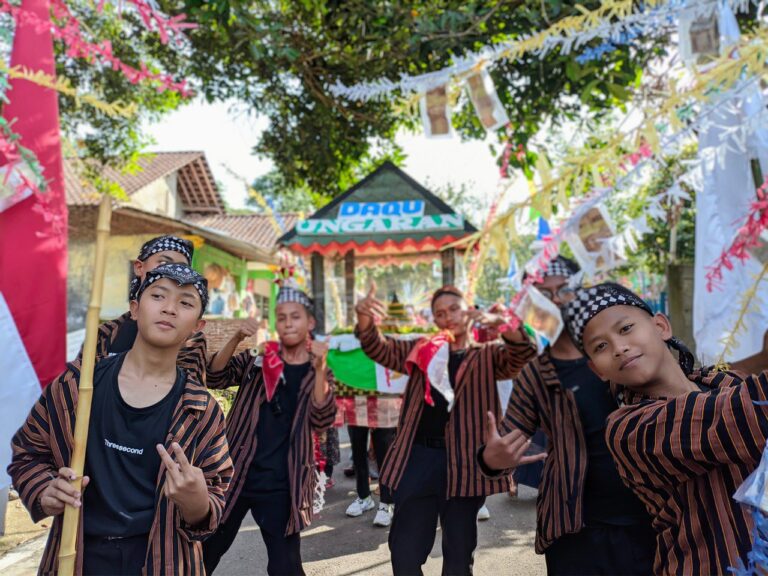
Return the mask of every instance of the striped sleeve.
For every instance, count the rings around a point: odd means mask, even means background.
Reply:
[[[536,362],[529,362],[523,369],[518,377],[514,382],[513,388],[507,406],[504,418],[500,425],[500,433],[507,434],[517,428],[528,436],[533,436],[540,424],[539,405],[533,387],[536,380],[535,371]]]
[[[115,331],[119,329],[125,315],[113,320],[107,321],[99,325],[97,334],[96,353],[96,358],[104,358],[108,356]],[[74,361],[78,366],[82,364],[83,344],[80,349]]]
[[[317,432],[321,432],[331,427],[334,423],[337,409],[334,390],[335,386],[335,381],[331,371],[327,369],[326,376],[330,389],[324,401],[319,405],[315,403],[313,393],[310,400],[310,410],[309,415],[311,427]]]
[[[201,332],[197,332],[186,342],[184,347],[180,351],[177,358],[177,365],[195,377],[195,379],[204,384],[206,383],[207,345],[205,335]]]
[[[522,369],[536,354],[536,348],[526,335],[524,340],[520,342],[511,342],[502,338],[504,344],[488,344],[492,347],[493,355],[493,360],[494,374],[497,381],[516,378]]]
[[[217,372],[212,370],[211,366],[216,354],[213,355],[207,365],[207,379],[206,384],[209,389],[223,389],[239,385],[242,381],[245,375],[246,370],[253,357],[248,349],[232,356],[223,369]]]
[[[608,445],[620,471],[627,480],[634,481],[628,470],[643,471],[643,482],[651,482],[657,486],[676,484],[703,474],[720,465],[741,463],[754,466],[759,463],[768,433],[768,406],[754,404],[767,401],[768,379],[764,373],[746,379],[743,383],[707,392],[692,392],[664,402],[643,403],[614,412],[609,418],[606,434]]]
[[[63,421],[68,418],[74,408],[71,389],[77,389],[77,379],[80,373],[70,366],[67,371],[47,387],[32,409],[25,422],[12,439],[12,460],[7,470],[12,479],[13,485],[18,491],[22,501],[35,523],[45,517],[38,503],[41,495],[59,472],[55,464],[54,451],[66,452],[60,460],[69,461],[68,451],[63,439],[56,437],[56,430],[61,430]],[[69,427],[70,423],[65,421],[65,427]],[[58,425],[55,421],[61,419]]]
[[[375,362],[386,368],[403,374],[407,374],[406,363],[408,356],[416,344],[417,340],[402,340],[382,335],[378,328],[372,324],[367,330],[361,331],[356,327],[355,334],[358,339],[365,354]]]
[[[198,425],[200,436],[197,440],[197,454],[193,465],[201,469],[205,477],[210,505],[210,514],[208,520],[202,526],[190,526],[182,522],[182,530],[189,540],[203,540],[216,531],[220,524],[225,506],[225,496],[233,475],[233,463],[230,457],[226,435],[225,420],[224,414],[216,401],[209,396],[208,406]]]

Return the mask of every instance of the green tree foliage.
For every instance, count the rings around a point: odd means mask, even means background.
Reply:
[[[255,113],[266,115],[271,122],[256,144],[255,151],[272,159],[290,191],[306,187],[322,195],[335,196],[346,188],[358,165],[398,151],[392,143],[398,128],[419,126],[416,111],[398,109],[388,100],[360,103],[333,97],[328,88],[339,80],[345,84],[436,70],[450,64],[453,59],[490,44],[501,43],[547,27],[565,17],[578,14],[577,4],[591,10],[599,6],[599,0],[564,2],[557,0],[481,0],[419,1],[319,0],[283,1],[200,0],[160,0],[160,6],[170,13],[184,12],[201,27],[190,33],[194,54],[187,63],[186,74],[200,80],[203,93],[210,100],[236,98],[247,103]],[[578,64],[574,55],[563,56],[556,50],[543,59],[532,55],[499,64],[491,71],[501,98],[510,116],[513,142],[525,145],[547,118],[556,123],[588,108],[599,114],[625,101],[640,77],[640,70],[655,50],[621,47],[593,63]],[[461,138],[482,138],[486,135],[465,98],[461,100],[453,122]]]
[[[666,198],[660,202],[664,213],[664,218],[660,220],[647,218],[650,231],[639,240],[637,250],[629,254],[627,265],[620,269],[619,273],[641,270],[664,277],[668,264],[693,264],[695,256],[695,191],[683,183],[681,185],[691,198],[681,202],[669,202]],[[610,205],[611,212],[616,216],[622,215],[633,219],[646,213],[649,199],[664,195],[666,191],[674,185],[684,173],[686,168],[684,162],[696,156],[695,145],[685,149],[681,155],[667,159],[664,165],[638,193]]]
[[[142,130],[142,125],[158,121],[163,115],[177,108],[182,102],[181,95],[170,91],[158,91],[157,86],[148,82],[133,84],[121,73],[105,65],[71,57],[67,53],[67,47],[62,41],[54,41],[57,76],[66,78],[80,92],[93,94],[103,101],[137,105],[137,113],[134,117],[110,116],[87,105],[80,104],[71,97],[61,94],[59,98],[61,125],[65,136],[76,144],[78,156],[97,161],[85,164],[94,177],[98,177],[98,164],[108,164],[130,170],[135,169],[134,162],[150,140]],[[115,3],[105,3],[101,14],[96,11],[93,2],[82,0],[71,0],[66,3],[80,22],[83,36],[93,42],[110,41],[114,55],[126,64],[138,69],[144,64],[152,72],[174,72],[184,68],[181,62],[188,54],[161,43],[157,35],[146,30],[138,17],[129,10],[119,13]]]

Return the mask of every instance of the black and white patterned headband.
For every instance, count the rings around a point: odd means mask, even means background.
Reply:
[[[310,314],[313,314],[314,306],[312,299],[303,291],[296,287],[290,286],[281,286],[278,293],[276,301],[276,305],[292,302],[298,303],[304,306]]]
[[[145,261],[154,254],[165,251],[174,251],[179,253],[186,257],[189,265],[191,264],[194,251],[194,246],[191,241],[168,235],[154,238],[146,242],[141,248],[137,259],[141,261]],[[138,277],[134,277],[130,282],[129,287],[129,301],[137,299],[137,295],[141,282]]]
[[[653,316],[654,312],[646,302],[630,290],[616,283],[608,282],[593,287],[577,290],[575,299],[567,304],[563,312],[565,322],[574,342],[579,349],[584,353],[583,338],[584,330],[589,322],[598,314],[608,308],[619,305],[633,306],[639,308]],[[686,375],[693,373],[695,360],[693,355],[684,343],[679,338],[672,336],[666,343],[668,347],[678,352],[678,363]]]
[[[207,286],[208,280],[188,266],[181,264],[168,263],[159,266],[152,270],[147,272],[143,281],[137,291],[135,300],[139,300],[143,292],[156,281],[165,278],[175,281],[180,286],[184,286],[191,285],[196,289],[202,302],[201,317],[207,308],[209,298]]]
[[[578,290],[574,299],[565,306],[563,314],[566,324],[574,342],[580,350],[584,352],[583,341],[583,334],[588,323],[598,314],[608,308],[619,305],[633,306],[642,309],[653,317],[653,311],[647,303],[631,291],[616,283],[609,282]]]
[[[191,264],[194,251],[194,246],[191,241],[173,236],[167,235],[148,240],[142,247],[138,256],[138,260],[145,261],[154,254],[165,251],[174,251],[180,253],[187,259],[187,263]]]
[[[546,269],[543,273],[543,277],[561,276],[567,278],[576,274],[580,271],[578,265],[574,262],[561,256],[558,256],[549,262]]]

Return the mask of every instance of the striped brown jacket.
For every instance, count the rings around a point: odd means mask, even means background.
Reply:
[[[174,410],[165,445],[169,451],[172,442],[178,442],[193,465],[202,469],[207,481],[211,512],[207,525],[193,528],[185,524],[174,503],[167,498],[164,491],[166,471],[162,463],[158,474],[155,515],[149,535],[149,542],[143,575],[204,575],[204,570],[201,541],[214,532],[220,524],[227,490],[233,471],[226,438],[224,416],[217,403],[203,386],[188,375],[181,398]],[[12,440],[13,456],[8,472],[23,502],[35,522],[45,517],[39,505],[39,498],[59,469],[70,465],[80,372],[78,363],[68,364],[67,370],[45,390],[23,425]],[[58,568],[57,560],[62,532],[63,514],[54,518],[39,569],[39,575],[56,575]],[[81,506],[75,574],[82,574],[83,540],[83,508]]]
[[[247,473],[256,452],[257,444],[256,433],[260,408],[267,396],[261,369],[257,364],[257,357],[251,355],[250,350],[233,355],[223,370],[214,373],[208,365],[208,388],[218,389],[239,386],[234,402],[227,416],[227,434],[234,464],[234,473],[230,489],[226,497],[226,505],[222,522],[226,521],[245,484]],[[299,396],[292,426],[288,457],[291,504],[291,512],[286,531],[286,536],[301,531],[311,522],[316,480],[312,431],[323,431],[333,424],[336,412],[336,404],[333,392],[334,384],[332,374],[328,371],[328,379],[331,389],[327,399],[320,405],[315,404],[313,394],[315,379],[315,369],[312,365],[300,386]]]
[[[748,510],[731,498],[734,492],[759,463],[768,435],[768,407],[754,404],[768,400],[768,379],[764,373],[742,379],[734,374],[707,369],[690,377],[703,390],[668,399],[645,398],[625,391],[625,405],[608,418],[607,442],[622,479],[642,500],[652,517],[657,536],[657,551],[654,567],[655,574],[727,574],[729,567],[736,566],[740,559],[746,562],[746,554],[751,549],[753,524]]]
[[[521,369],[536,353],[535,347],[528,342],[515,343],[471,344],[457,374],[454,403],[446,429],[446,438],[448,474],[447,497],[464,497],[485,496],[505,491],[507,487],[506,479],[489,479],[481,473],[476,460],[477,451],[484,442],[485,425],[488,411],[494,411],[498,420],[502,416],[496,381],[515,378]],[[397,489],[406,467],[424,404],[425,382],[423,372],[414,368],[406,387],[396,435],[382,466],[381,482],[393,489]],[[356,332],[363,350],[371,359],[385,367],[401,373],[407,373],[406,360],[418,340],[400,340],[382,335],[373,325],[369,330]]]
[[[205,383],[206,374],[205,372],[207,352],[207,344],[203,332],[197,332],[189,339],[179,353],[177,361],[177,365],[193,375],[196,381]],[[112,343],[116,340],[119,330],[132,317],[129,311],[117,318],[100,324],[97,339],[96,358],[105,358],[110,355]],[[75,361],[80,365],[82,358],[82,347]]]
[[[583,526],[583,488],[586,477],[587,457],[587,447],[575,397],[572,391],[562,386],[547,348],[541,355],[527,364],[515,381],[504,419],[501,424],[502,434],[506,434],[517,428],[530,437],[540,428],[550,441],[541,481],[537,506],[536,552],[541,554],[556,540],[564,535],[580,531]]]

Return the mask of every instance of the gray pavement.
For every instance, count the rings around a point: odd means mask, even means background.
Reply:
[[[374,510],[358,518],[347,518],[344,511],[354,497],[354,478],[345,478],[341,469],[349,459],[349,446],[342,444],[342,463],[333,474],[337,485],[326,493],[326,506],[315,519],[312,526],[302,533],[302,556],[307,576],[385,576],[391,574],[387,541],[388,529],[373,527]],[[475,557],[475,575],[509,576],[513,575],[542,576],[546,573],[543,557],[534,554],[535,508],[536,491],[521,486],[519,499],[511,499],[504,493],[487,499],[492,518],[479,524],[479,544]],[[215,573],[216,576],[266,576],[266,551],[258,528],[249,515],[244,522],[232,547],[224,557]],[[0,573],[4,576],[27,576],[35,574],[45,542],[44,536],[13,550],[0,559]],[[439,529],[434,547],[424,569],[425,576],[435,576],[440,574],[442,558]]]
[[[371,511],[358,518],[348,518],[345,514],[346,507],[355,497],[354,478],[344,478],[341,468],[349,461],[349,446],[342,444],[342,462],[333,473],[336,486],[326,492],[326,505],[311,526],[302,533],[302,555],[305,571],[308,576],[391,576],[387,543],[389,529],[373,527],[372,523],[375,511]],[[506,494],[494,495],[487,502],[491,515],[490,520],[479,523],[479,544],[475,557],[475,575],[510,575],[543,576],[546,572],[543,556],[535,555],[534,548],[536,490],[521,486],[519,499],[511,499]],[[266,573],[266,550],[257,527],[249,514],[244,522],[232,547],[222,559],[214,576],[259,576]],[[440,574],[442,558],[439,529],[434,547],[424,568],[425,576],[435,576]]]

